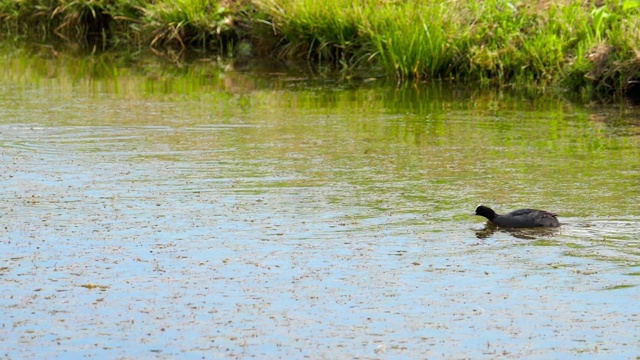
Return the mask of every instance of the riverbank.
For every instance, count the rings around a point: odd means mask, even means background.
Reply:
[[[134,51],[148,47],[160,54],[194,50],[226,56],[245,57],[275,56],[287,60],[295,59],[307,61],[319,67],[338,68],[345,77],[361,71],[395,77],[399,80],[443,80],[461,83],[479,83],[518,88],[527,87],[562,90],[585,99],[612,99],[624,96],[638,97],[640,90],[640,0],[631,0],[588,3],[571,0],[558,2],[489,0],[480,2],[470,0],[448,1],[396,1],[362,0],[356,3],[346,0],[249,0],[227,1],[199,0],[61,0],[57,1],[33,0],[20,1],[0,0],[0,16],[4,38],[46,42],[56,38],[84,45],[96,51],[124,48]]]

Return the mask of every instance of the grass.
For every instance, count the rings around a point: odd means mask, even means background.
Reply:
[[[349,58],[340,57],[340,64],[349,69],[363,60],[385,68],[387,73],[401,79],[450,79],[462,82],[494,83],[501,86],[546,88],[559,87],[587,97],[609,98],[638,91],[640,78],[640,45],[639,38],[640,0],[609,1],[599,5],[572,0],[557,2],[544,1],[472,0],[398,1],[362,0],[354,4],[338,0],[324,2],[321,9],[311,0],[263,0],[257,5],[271,17],[275,28],[280,30],[286,41],[283,46],[293,50],[303,49],[310,61],[320,57],[330,60],[335,59],[313,49],[340,49],[342,54],[353,55]],[[306,48],[303,44],[315,44],[314,48]],[[346,38],[345,33],[355,35]]]
[[[232,46],[242,35],[238,33],[242,27],[243,13],[249,6],[241,1],[188,0],[18,0],[0,0],[0,19],[4,24],[3,29],[5,37],[34,35],[44,38],[54,35],[67,41],[82,44],[91,44],[100,43],[105,49],[120,45],[149,46],[154,49],[168,46],[182,48],[198,48],[219,51]]]
[[[348,76],[358,71],[382,72],[399,80],[445,80],[466,83],[474,82],[501,86],[562,89],[582,97],[608,99],[640,92],[640,0],[603,0],[592,2],[577,0],[550,1],[546,0],[401,0],[227,0],[0,0],[0,17],[6,37],[18,37],[35,32],[42,38],[52,35],[70,41],[97,43],[104,49],[125,45],[137,47],[195,49],[233,55],[239,51],[238,44],[245,44],[243,54],[273,55],[286,59],[301,59],[319,66],[335,67]]]
[[[203,49],[212,48],[223,49],[227,44],[232,43],[235,36],[235,22],[238,21],[233,10],[215,0],[171,0],[162,2],[150,3],[143,9],[142,24],[151,39],[150,46],[163,45],[173,42],[177,43],[181,48],[194,47],[199,47]]]
[[[457,24],[452,21],[449,10],[445,3],[441,3],[413,8],[411,3],[404,3],[390,8],[384,16],[375,16],[378,9],[372,8],[366,13],[365,32],[375,47],[374,55],[378,57],[383,65],[389,72],[393,72],[399,79],[414,78],[425,78],[429,79],[449,77],[455,74],[454,70],[458,67],[460,58],[457,43],[450,41],[447,34],[457,32],[458,28]]]

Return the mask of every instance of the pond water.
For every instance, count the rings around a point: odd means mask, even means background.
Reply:
[[[372,78],[356,82],[307,79],[303,73],[272,73],[226,69],[206,61],[187,66],[166,67],[150,61],[130,68],[97,56],[79,59],[41,52],[6,52],[0,74],[0,248],[0,341],[4,358],[310,358],[314,359],[439,358],[634,358],[640,355],[640,114],[638,108],[581,106],[556,98],[529,98],[502,92],[408,85],[401,88]],[[504,213],[526,206],[558,212],[561,229],[508,231],[486,227],[484,219],[470,215],[480,202]]]

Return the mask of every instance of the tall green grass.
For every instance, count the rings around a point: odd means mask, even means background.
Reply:
[[[605,0],[601,3],[579,0],[322,0],[0,0],[0,27],[6,37],[19,37],[28,34],[52,35],[70,41],[97,41],[105,49],[124,45],[147,46],[154,48],[200,49],[234,55],[238,43],[247,44],[254,54],[267,53],[286,59],[303,59],[317,66],[338,67],[346,76],[356,71],[385,72],[401,81],[435,79],[516,87],[547,88],[551,87],[567,89],[574,93],[605,98],[640,91],[640,0]]]
[[[217,0],[167,0],[163,1],[150,2],[142,9],[143,15],[141,21],[151,39],[150,45],[165,44],[172,42],[177,43],[181,48],[198,47],[203,49],[212,48],[223,48],[232,42],[236,34],[235,29],[236,22],[241,21],[236,15],[237,9],[230,9]]]
[[[399,79],[414,78],[436,78],[453,77],[461,59],[458,39],[452,39],[448,34],[458,32],[459,26],[456,22],[452,21],[451,12],[447,5],[456,5],[437,1],[428,6],[423,4],[408,2],[395,4],[386,8],[379,8],[372,6],[367,6],[367,11],[363,13],[363,31],[374,45],[375,51],[372,55],[377,58],[388,71],[394,73]]]
[[[144,44],[151,47],[162,46],[176,46],[183,48],[221,49],[230,45],[243,36],[239,33],[243,28],[244,14],[249,8],[250,1],[184,0],[0,0],[0,19],[5,37],[36,34],[45,37],[52,34],[60,38],[81,43],[97,39],[101,40],[105,48],[122,43],[140,45]]]
[[[475,81],[515,87],[545,87],[561,85],[574,91],[599,94],[605,97],[626,92],[640,80],[640,55],[638,37],[640,18],[640,0],[606,1],[600,6],[580,0],[568,0],[556,2],[513,0],[409,0],[405,1],[363,0],[348,3],[344,0],[262,0],[255,3],[259,10],[268,14],[275,28],[283,37],[280,48],[287,56],[302,55],[309,59],[339,60],[343,64],[358,65],[365,59],[399,79],[455,79],[459,81]]]
[[[290,58],[302,58],[322,64],[327,62],[348,67],[358,59],[361,54],[360,50],[365,46],[367,40],[362,38],[360,9],[357,3],[348,0],[320,1],[293,1],[277,2],[269,0],[258,0],[254,2],[260,12],[264,12],[273,29],[279,36],[276,46],[278,56]]]
[[[80,39],[95,38],[105,38],[111,36],[116,24],[126,19],[135,19],[142,0],[59,0],[55,1],[39,0],[0,0],[0,19],[4,36],[38,36],[44,38],[51,34],[69,41],[76,41]]]

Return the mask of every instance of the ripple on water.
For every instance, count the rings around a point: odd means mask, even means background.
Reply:
[[[4,264],[0,266],[0,305],[3,315],[3,351],[10,357],[45,357],[54,350],[80,356],[137,357],[347,358],[448,358],[546,358],[591,355],[633,357],[640,346],[637,336],[638,232],[637,187],[629,185],[639,169],[633,141],[592,122],[579,111],[565,115],[566,108],[500,111],[473,100],[420,98],[403,104],[401,88],[332,90],[326,99],[320,88],[308,92],[302,87],[295,92],[262,90],[239,110],[227,93],[214,93],[225,101],[189,101],[150,98],[142,100],[78,97],[74,106],[48,105],[47,91],[11,99],[52,111],[47,118],[37,119],[39,112],[27,111],[0,124],[1,157],[0,234]],[[601,200],[609,215],[562,217],[561,229],[490,230],[469,214],[478,203],[493,203],[502,208],[540,206],[586,214],[593,199]]]

